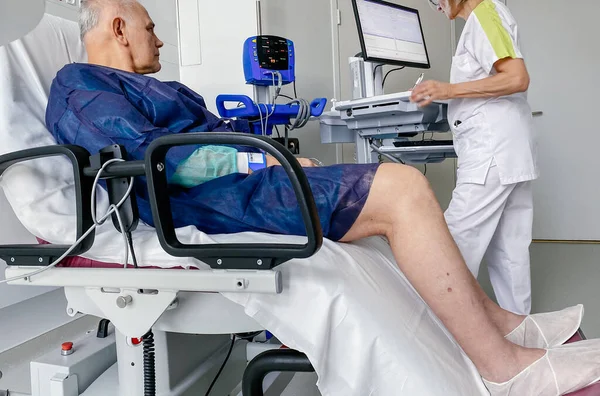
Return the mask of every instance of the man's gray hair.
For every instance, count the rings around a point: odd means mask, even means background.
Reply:
[[[124,12],[131,6],[137,2],[137,0],[81,0],[81,6],[79,12],[79,18],[80,36],[82,40],[88,32],[96,27],[100,19],[103,7],[104,8],[111,5],[115,5],[118,7],[119,13]]]

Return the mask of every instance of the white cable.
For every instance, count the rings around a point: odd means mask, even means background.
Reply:
[[[263,117],[262,112],[260,106],[262,104],[258,103],[256,104],[258,108],[258,109],[261,126],[261,133],[264,137],[265,133],[265,130],[263,122]]]
[[[271,72],[272,76],[272,87],[275,88],[275,74],[276,76],[275,72]],[[275,98],[275,94],[274,95],[273,93],[272,98]]]
[[[93,185],[91,197],[91,213],[94,223],[101,226],[108,216],[104,216],[98,223],[96,220],[96,204],[95,200],[96,192],[96,187],[99,182],[102,173],[108,165],[112,163],[119,162],[124,162],[124,159],[111,159],[104,164],[97,174],[94,180]],[[118,207],[122,206],[129,196],[133,188],[133,183],[134,179],[132,176],[130,179],[130,185],[124,196],[122,198],[116,205]]]
[[[273,97],[273,103],[279,97],[283,84],[283,79],[281,74],[278,70],[273,72],[269,72],[272,74],[273,83],[273,87],[276,88],[275,93]],[[279,77],[278,78],[277,85],[276,87],[275,80],[275,76]]]
[[[304,99],[299,98],[287,103],[290,105],[297,103],[299,108],[294,123],[290,123],[289,130],[299,129],[304,127],[311,119],[311,110],[310,103]],[[260,104],[258,104],[260,117],[261,117],[261,130],[263,131],[263,135],[266,135],[266,131],[268,127],[268,118],[274,114],[275,110],[275,103],[280,94],[281,89],[283,85],[283,77],[279,71],[268,71],[272,76],[272,86],[276,88],[275,94],[272,96],[273,108],[270,114],[266,112],[268,111],[265,103],[266,122],[267,126],[262,124],[263,118],[260,108]],[[277,76],[277,83],[276,85],[275,76]]]
[[[265,123],[264,134],[266,137],[268,127],[268,123],[269,117],[270,117],[274,114],[276,106],[276,105],[273,99],[272,109],[271,112],[266,115],[266,119]],[[267,105],[264,106],[267,107]]]
[[[273,109],[270,115],[268,112],[266,115],[265,125],[263,133],[263,136],[266,136],[267,134],[268,124],[269,116],[273,114],[274,110],[274,106],[273,104]],[[264,106],[267,107],[267,105]],[[268,108],[267,109],[268,111]]]
[[[259,116],[261,124],[261,134],[266,137],[266,134],[268,126],[268,121],[269,117],[273,115],[275,111],[275,104],[273,104],[273,107],[270,113],[268,111],[268,105],[263,103],[255,103],[257,106],[259,114]],[[265,112],[263,117],[263,113],[261,109],[262,104],[265,108]]]
[[[268,122],[269,118],[274,114],[276,109],[276,105],[275,100],[279,97],[281,89],[283,85],[283,77],[279,71],[268,71],[272,76],[272,86],[277,88],[276,89],[275,93],[272,97],[272,108],[270,113],[268,109],[268,104],[264,103],[258,103],[254,102],[258,109],[259,114],[259,118],[261,125],[261,133],[263,136],[267,136]],[[303,117],[301,118],[302,124],[303,127],[308,121],[304,122],[305,114],[306,110],[302,110]],[[308,106],[308,117],[310,120],[310,106]],[[265,107],[264,114],[261,108],[261,104]],[[275,78],[277,75],[277,84]],[[309,103],[305,101],[307,105]]]
[[[0,285],[1,284],[14,281],[23,279],[27,279],[35,275],[37,275],[55,267],[57,265],[75,249],[77,245],[83,241],[97,226],[93,225],[59,258],[49,265],[43,268],[25,275],[16,277],[10,278],[0,281]]]
[[[309,122],[311,117],[311,113],[310,104],[305,99],[296,99],[288,103],[289,105],[297,103],[299,107],[297,115],[294,123],[290,125],[289,129],[290,131],[296,129],[302,128]]]
[[[125,237],[126,256],[125,267],[127,267],[129,246],[124,230],[122,220],[118,211],[118,208],[120,208],[130,195],[133,189],[133,184],[134,178],[132,177],[130,181],[130,185],[123,198],[115,205],[114,204],[109,206],[107,213],[98,220],[96,217],[95,192],[100,176],[106,167],[111,163],[125,161],[121,159],[112,159],[105,163],[96,176],[92,189],[92,216],[94,223],[67,251],[52,263],[45,267],[22,276],[10,278],[0,281],[1,284],[23,279],[28,279],[55,267],[64,259],[92,232],[100,225],[104,223],[108,217],[112,216],[112,213],[116,213],[117,217],[122,233]]]
[[[270,113],[268,111],[268,105],[264,104],[265,108],[266,118],[263,126],[262,119],[262,113],[260,110],[260,104],[258,104],[260,117],[261,117],[261,128],[263,136],[267,136],[268,122],[269,118],[275,113],[276,107],[275,101],[279,95],[282,85],[282,74],[278,71],[270,71],[272,77],[272,81],[273,81],[272,85],[274,88],[276,84],[275,81],[275,77],[277,74],[278,78],[276,93],[272,97],[271,102],[272,100],[272,109]]]
[[[129,257],[129,246],[126,233],[124,229],[122,220],[118,209],[128,198],[133,188],[134,178],[130,177],[130,184],[128,189],[117,205],[110,205],[109,210],[114,207],[114,213],[116,214],[125,246],[125,251],[124,268],[127,268]],[[92,219],[96,226],[100,226],[106,221],[107,217],[103,218],[101,221],[97,221],[96,216],[96,187],[98,184],[100,177],[107,166],[116,162],[123,162],[123,159],[112,159],[103,164],[103,165],[95,177],[92,188],[91,201],[91,209]]]
[[[263,133],[263,137],[267,135],[268,124],[268,120],[270,116],[274,113],[275,107],[275,103],[274,99],[275,97],[273,94],[272,99],[273,107],[271,112],[269,115],[267,106],[265,103],[266,113],[266,117],[264,129]],[[272,74],[272,78],[273,82],[272,86],[275,87],[275,72],[269,72]],[[270,91],[270,87],[268,90]]]
[[[276,72],[279,78],[278,85],[276,92],[275,100],[279,95],[283,86],[283,79],[281,73],[278,71]]]

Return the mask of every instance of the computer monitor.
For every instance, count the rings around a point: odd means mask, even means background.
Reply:
[[[418,10],[380,0],[352,0],[364,59],[373,62],[419,68],[430,69],[430,63]]]

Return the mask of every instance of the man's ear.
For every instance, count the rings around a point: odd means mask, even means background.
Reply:
[[[113,19],[112,24],[112,28],[113,34],[117,40],[117,41],[123,45],[128,45],[128,41],[125,34],[126,27],[126,23],[124,19],[118,17]]]

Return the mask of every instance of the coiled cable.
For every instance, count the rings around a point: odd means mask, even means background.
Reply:
[[[155,357],[155,351],[154,336],[152,330],[142,337],[143,349],[143,362],[144,384],[144,396],[156,396],[156,380]]]

